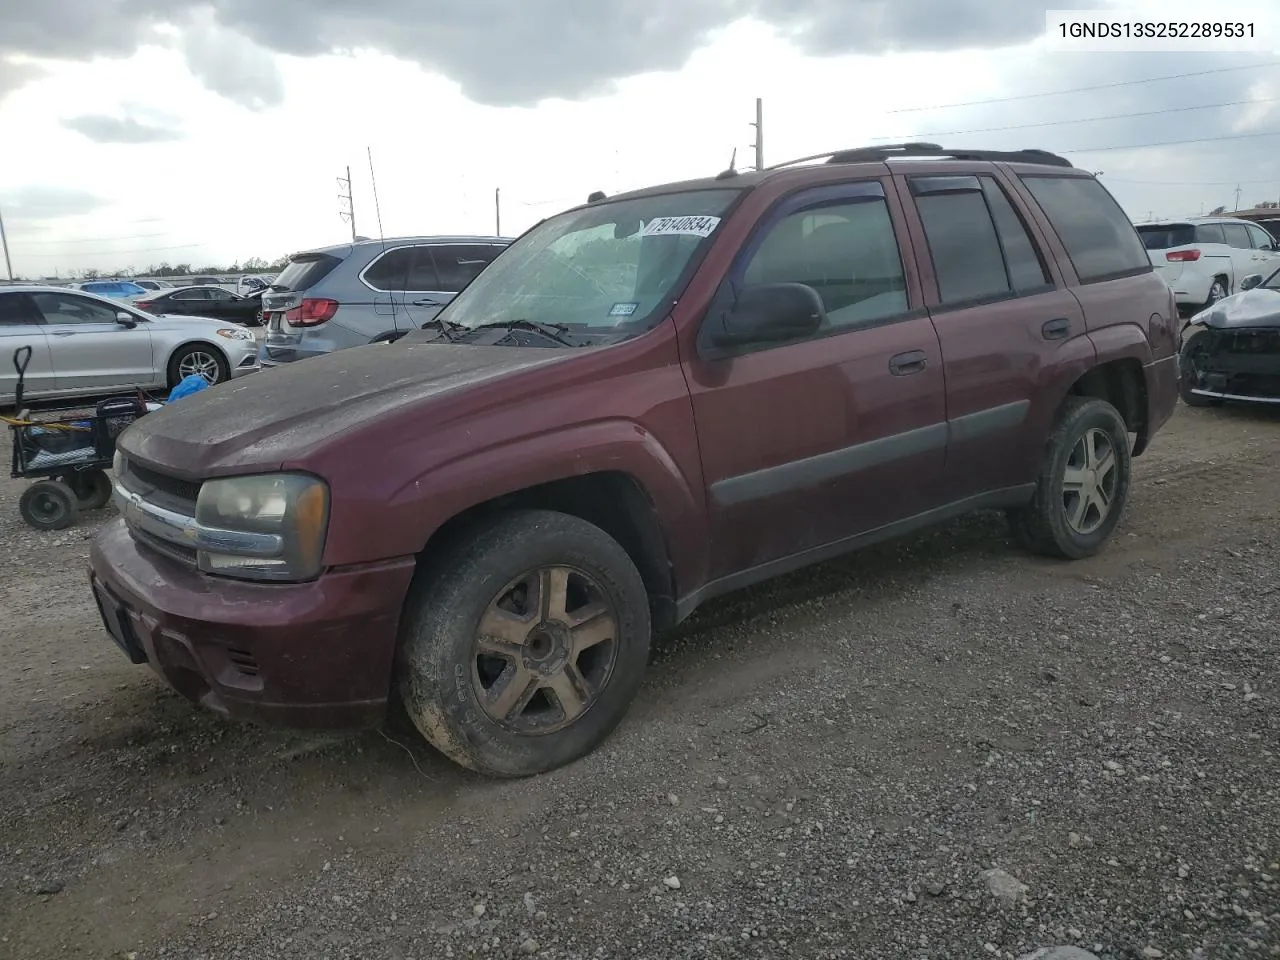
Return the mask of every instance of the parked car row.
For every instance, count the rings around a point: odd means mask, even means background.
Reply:
[[[33,352],[25,375],[25,396],[33,400],[91,396],[132,389],[166,390],[193,373],[214,384],[259,370],[258,345],[252,333],[228,322],[202,318],[157,316],[130,305],[78,289],[17,283],[0,287],[0,404],[13,403],[17,376],[11,359],[16,350],[29,346]]]

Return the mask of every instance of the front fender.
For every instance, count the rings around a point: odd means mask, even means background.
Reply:
[[[654,433],[638,423],[623,419],[604,419],[489,446],[436,465],[395,490],[377,509],[363,511],[349,524],[338,524],[330,532],[325,561],[332,566],[416,554],[445,522],[472,507],[541,484],[602,471],[622,472],[635,480],[653,504],[666,540],[677,583],[699,583],[706,574],[708,532],[700,464],[694,459],[683,466]],[[382,557],[364,556],[366,544],[377,543]]]

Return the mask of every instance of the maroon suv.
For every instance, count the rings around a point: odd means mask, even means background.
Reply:
[[[187,698],[232,717],[308,726],[378,723],[397,694],[424,737],[454,760],[488,774],[514,776],[548,770],[588,753],[619,723],[642,680],[652,633],[677,623],[708,598],[976,509],[1006,510],[1018,541],[1038,553],[1076,559],[1096,553],[1115,529],[1127,499],[1132,462],[1171,415],[1177,392],[1175,302],[1121,208],[1095,178],[1052,153],[957,151],[912,144],[850,151],[591,200],[531,228],[419,332],[218,386],[141,420],[122,436],[115,478],[122,513],[92,549],[92,585],[109,632],[135,662],[146,662]]]

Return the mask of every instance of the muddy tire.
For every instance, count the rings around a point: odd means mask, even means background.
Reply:
[[[649,600],[640,574],[624,549],[599,528],[576,517],[547,511],[520,511],[489,521],[437,562],[420,569],[407,601],[397,661],[397,685],[405,710],[425,739],[461,766],[495,777],[524,777],[552,770],[585,756],[609,736],[625,714],[638,689],[647,663],[651,631]]]
[[[1179,357],[1179,390],[1181,399],[1187,406],[1194,407],[1219,406],[1222,401],[1217,398],[1204,396],[1191,392],[1196,380],[1195,358],[1206,350],[1210,339],[1210,333],[1203,329],[1196,332],[1184,342]]]
[[[1070,560],[1083,559],[1099,552],[1118,524],[1127,501],[1131,478],[1131,450],[1126,426],[1118,411],[1104,400],[1069,396],[1060,410],[1047,442],[1044,460],[1031,504],[1010,513],[1010,527],[1015,539],[1028,550],[1041,555]]]
[[[1215,278],[1212,284],[1204,305],[1205,310],[1210,307],[1227,296],[1229,292],[1227,288],[1225,280],[1221,278]]]

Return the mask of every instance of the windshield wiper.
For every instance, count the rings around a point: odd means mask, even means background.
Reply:
[[[501,328],[511,331],[519,329],[534,332],[565,346],[577,346],[574,342],[566,338],[565,334],[569,332],[570,328],[564,324],[542,322],[524,318],[483,324],[471,329],[479,330],[484,329]]]
[[[433,326],[439,330],[444,339],[450,342],[454,342],[456,338],[451,331],[467,330],[466,326],[436,316],[421,325],[420,329],[425,330]]]

